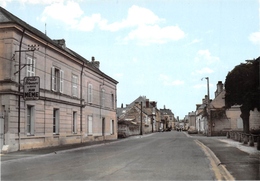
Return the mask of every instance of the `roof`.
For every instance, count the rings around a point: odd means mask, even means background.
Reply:
[[[20,26],[26,30],[27,31],[39,37],[50,44],[56,47],[60,50],[67,53],[68,54],[85,63],[85,66],[95,72],[109,80],[117,84],[119,82],[105,74],[96,67],[89,61],[74,51],[66,47],[65,48],[61,46],[56,42],[50,38],[45,34],[32,26],[28,24],[24,21],[20,19],[16,16],[11,13],[0,6],[0,24],[16,24]]]

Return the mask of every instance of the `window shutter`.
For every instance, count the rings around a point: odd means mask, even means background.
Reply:
[[[27,64],[30,64],[30,59],[31,58],[27,57],[27,62],[26,60],[27,67],[26,65],[27,69],[27,72],[26,70],[27,76],[30,76],[30,66]]]
[[[74,76],[73,74],[72,79],[72,96],[76,96],[77,98],[78,94],[77,90],[78,92],[77,87],[78,86],[77,83],[78,79],[77,81],[77,76]]]
[[[88,86],[88,102],[91,103],[92,103],[92,86],[90,83]]]
[[[55,67],[52,67],[51,70],[51,90],[55,91],[54,85],[55,83]]]
[[[35,59],[31,59],[31,76],[35,76]]]
[[[56,117],[55,124],[55,129],[56,127],[55,132],[57,134],[59,134],[59,124],[60,120],[59,115],[59,110],[56,110],[55,113],[56,114],[55,117]]]
[[[34,105],[31,109],[31,130],[30,131],[32,135],[34,135],[35,129],[35,107]]]
[[[64,82],[63,78],[64,80],[64,71],[62,70],[60,70],[60,92],[63,93]]]
[[[92,135],[92,116],[88,116],[88,135]]]
[[[75,113],[75,124],[74,122],[75,126],[74,124],[75,129],[75,133],[77,133],[77,113]]]

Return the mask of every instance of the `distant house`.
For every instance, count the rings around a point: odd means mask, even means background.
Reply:
[[[120,108],[117,108],[118,130],[118,135],[123,137],[128,136],[139,134],[144,134],[153,132],[158,131],[158,127],[160,119],[160,114],[155,101],[149,101],[145,96],[141,96],[132,102],[133,103],[127,104],[124,108],[123,103]],[[141,125],[141,121],[142,123],[142,128]],[[142,103],[142,108],[141,106]]]
[[[231,120],[227,115],[237,118],[233,112],[232,110],[232,113],[225,109],[225,92],[224,90],[222,81],[219,81],[217,84],[217,88],[215,92],[215,98],[211,101],[210,106],[210,112],[211,124],[208,126],[211,126],[211,135],[209,136],[226,135],[226,131],[231,130],[231,122],[233,119]]]
[[[87,60],[72,50],[67,47],[64,39],[56,40],[52,40],[48,36],[20,19],[4,9],[0,6],[0,58],[1,62],[0,67],[0,123],[1,133],[0,148],[5,144],[6,151],[12,151],[53,146],[57,145],[78,143],[98,140],[117,139],[116,109],[117,81],[104,73],[99,68],[99,62],[94,59]]]
[[[164,130],[168,129],[169,128],[173,128],[174,126],[175,120],[174,113],[172,113],[171,109],[166,109],[166,107],[165,105],[163,109],[160,109],[161,120],[161,124],[160,128]]]
[[[230,130],[241,131],[243,130],[243,122],[241,117],[240,116],[241,113],[239,105],[232,106],[230,109],[225,109],[225,90],[222,81],[218,81],[217,86],[217,88],[215,92],[215,98],[211,101],[210,106],[211,124],[212,136],[221,135],[226,135],[226,132]]]
[[[195,129],[196,123],[196,113],[192,111],[193,112],[189,112],[187,116],[188,121],[189,125],[189,126],[193,126]]]
[[[205,134],[205,135],[207,134],[208,126],[207,120],[207,116],[206,109],[207,105],[206,103],[207,97],[206,95],[204,99],[202,99],[202,104],[197,104],[196,107],[196,113],[195,111],[196,117],[196,129],[198,132],[199,133]]]

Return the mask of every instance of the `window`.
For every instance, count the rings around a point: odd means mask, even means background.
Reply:
[[[78,77],[76,75],[72,75],[72,96],[73,96],[77,97],[78,95]]]
[[[111,108],[114,109],[114,94],[111,94]]]
[[[76,129],[77,121],[77,112],[73,111],[73,116],[72,120],[73,118],[72,123],[72,131],[73,133],[77,133],[77,127]]]
[[[105,91],[102,87],[101,92],[101,106],[104,107],[105,105]]]
[[[93,117],[92,116],[88,116],[88,135],[92,135],[93,134],[92,129],[92,125]]]
[[[27,57],[27,64],[26,62],[27,66],[27,73],[26,73],[28,77],[33,76],[35,76],[35,58],[33,59],[32,57],[28,56]]]
[[[59,109],[53,109],[53,134],[58,134],[59,132]]]
[[[88,84],[88,103],[92,103],[93,101],[93,88],[92,84]]]
[[[63,81],[64,77],[64,71],[55,67],[52,67],[51,75],[52,77],[51,85],[52,91],[59,92],[63,93],[64,79]]]
[[[34,106],[32,106],[28,105],[27,108],[27,135],[33,135],[34,133]]]
[[[110,128],[110,134],[113,135],[114,133],[114,120],[111,120],[111,121],[110,125],[111,123]]]

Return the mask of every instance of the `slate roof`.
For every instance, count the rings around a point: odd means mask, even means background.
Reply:
[[[27,31],[39,37],[47,42],[52,45],[63,51],[64,51],[70,55],[83,62],[85,62],[85,65],[90,69],[102,76],[113,82],[117,84],[119,82],[105,74],[96,67],[89,61],[74,51],[66,47],[67,48],[63,48],[63,47],[59,45],[45,34],[27,23],[11,13],[0,6],[0,25],[3,24],[16,24],[20,26],[26,30]]]

